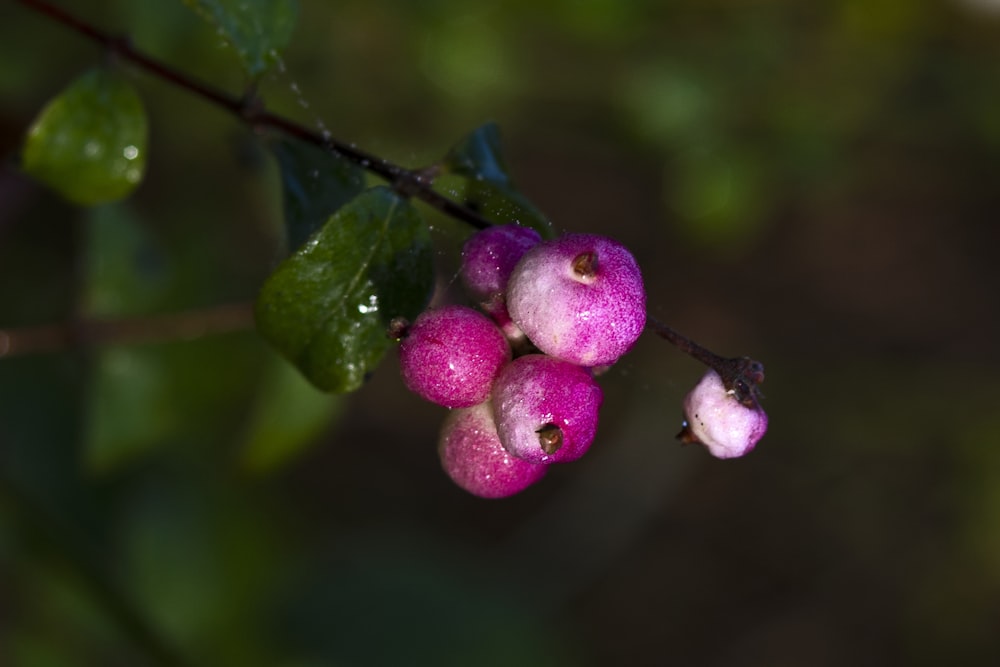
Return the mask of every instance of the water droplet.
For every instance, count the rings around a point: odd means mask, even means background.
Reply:
[[[139,149],[133,145],[128,145],[123,150],[123,155],[127,160],[132,160],[138,157],[139,153]]]
[[[368,296],[367,303],[358,304],[358,311],[363,314],[373,313],[378,311],[378,297],[375,293]]]

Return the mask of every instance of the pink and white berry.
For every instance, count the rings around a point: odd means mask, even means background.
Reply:
[[[471,494],[484,498],[502,498],[517,494],[541,479],[547,471],[547,466],[528,462],[513,456],[504,449],[499,440],[490,403],[485,402],[473,407],[454,410],[445,418],[440,437],[438,451],[443,469],[457,485]]]
[[[469,295],[478,301],[487,302],[504,293],[511,273],[515,265],[528,250],[539,243],[541,238],[538,232],[531,228],[515,224],[509,224],[480,230],[469,237],[463,246],[460,273],[461,279]]]
[[[588,450],[596,435],[599,409],[603,401],[602,390],[586,368],[545,355],[529,354],[516,359],[504,368],[495,381],[491,400],[500,440],[507,451],[517,457],[533,463],[568,462],[579,458]]]
[[[516,265],[508,284],[507,307],[512,319],[539,350],[557,358],[589,367],[612,364],[632,347],[644,328],[646,319],[645,294],[641,273],[632,254],[620,243],[602,236],[586,234],[567,234],[557,239],[540,243],[529,250]]]
[[[746,404],[741,402],[734,391],[726,389],[722,379],[716,371],[709,370],[684,400],[685,427],[680,436],[682,442],[703,444],[713,456],[723,459],[740,457],[752,451],[767,430],[768,417],[755,398],[751,397]]]
[[[405,332],[399,348],[401,373],[405,384],[411,391],[428,400],[449,408],[468,407],[481,403],[489,397],[493,381],[502,367],[511,360],[511,351],[506,339],[496,324],[483,314],[467,306],[452,305],[424,311]]]

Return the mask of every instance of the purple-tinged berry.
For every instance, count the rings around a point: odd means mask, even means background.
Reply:
[[[538,232],[531,228],[513,224],[489,227],[477,232],[468,238],[463,247],[460,274],[463,283],[470,296],[475,300],[488,303],[503,295],[513,268],[525,253],[540,242],[541,238]]]
[[[486,402],[473,407],[454,410],[446,418],[442,427],[438,450],[443,469],[457,485],[471,494],[484,498],[501,498],[519,493],[541,479],[547,471],[547,466],[531,463],[513,456],[504,449],[498,437],[490,403]]]
[[[489,318],[474,309],[458,304],[425,311],[406,329],[400,344],[400,368],[406,386],[421,397],[449,408],[468,407],[481,403],[489,397],[493,381],[502,367],[511,359],[511,350],[502,332]]]
[[[646,318],[645,295],[641,273],[633,256],[623,245],[605,237],[586,234],[569,234],[554,240],[538,244],[525,254],[515,268],[509,280],[506,303],[510,316],[538,349],[554,357],[585,366],[610,365],[631,348],[643,330]]]
[[[491,399],[499,436],[506,450],[517,457],[533,463],[567,462],[580,458],[589,448],[596,434],[599,409],[603,400],[602,390],[587,369],[546,355],[530,354],[515,359],[501,371],[495,382]]]
[[[685,418],[684,428],[678,436],[683,443],[703,444],[713,456],[723,459],[740,457],[752,451],[767,430],[768,418],[752,391],[740,397],[735,389],[727,390],[720,375],[714,370],[709,370],[690,393],[686,396],[683,403]]]

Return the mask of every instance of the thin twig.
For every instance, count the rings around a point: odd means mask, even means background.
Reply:
[[[78,346],[104,346],[116,344],[131,344],[164,342],[251,329],[253,325],[253,306],[248,303],[238,303],[181,312],[129,318],[103,319],[88,319],[58,324],[0,330],[0,358],[55,352]]]

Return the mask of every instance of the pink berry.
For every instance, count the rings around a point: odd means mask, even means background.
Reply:
[[[420,315],[406,331],[400,345],[400,368],[406,386],[421,397],[449,408],[473,406],[483,402],[489,397],[493,381],[499,371],[511,358],[511,350],[503,334],[489,318],[474,309],[458,305],[452,305],[426,311]]]
[[[552,241],[542,242],[528,251],[514,269],[508,284],[507,307],[512,319],[541,351],[558,358],[588,367],[611,364],[632,347],[645,326],[645,294],[641,274],[633,256],[623,245],[605,237],[586,234],[568,234]]]
[[[547,471],[547,466],[530,463],[509,454],[500,443],[489,401],[473,407],[454,410],[446,418],[442,428],[438,449],[442,466],[451,479],[459,486],[473,495],[485,498],[501,498],[517,494],[541,479]]]
[[[768,418],[754,396],[749,396],[742,402],[733,390],[727,390],[720,375],[715,370],[709,370],[684,400],[685,425],[679,437],[684,443],[697,443],[705,445],[713,456],[724,459],[740,457],[752,451],[767,430]]]
[[[505,292],[508,280],[514,267],[527,250],[539,243],[541,238],[538,232],[531,228],[513,224],[487,228],[471,235],[463,246],[460,276],[469,294],[477,301],[488,302],[501,295]]]
[[[603,400],[603,393],[589,371],[579,366],[544,355],[530,354],[515,359],[501,371],[495,382],[491,399],[500,439],[507,451],[517,457],[533,463],[550,463],[571,461],[579,458],[588,450],[596,434],[599,409]]]

